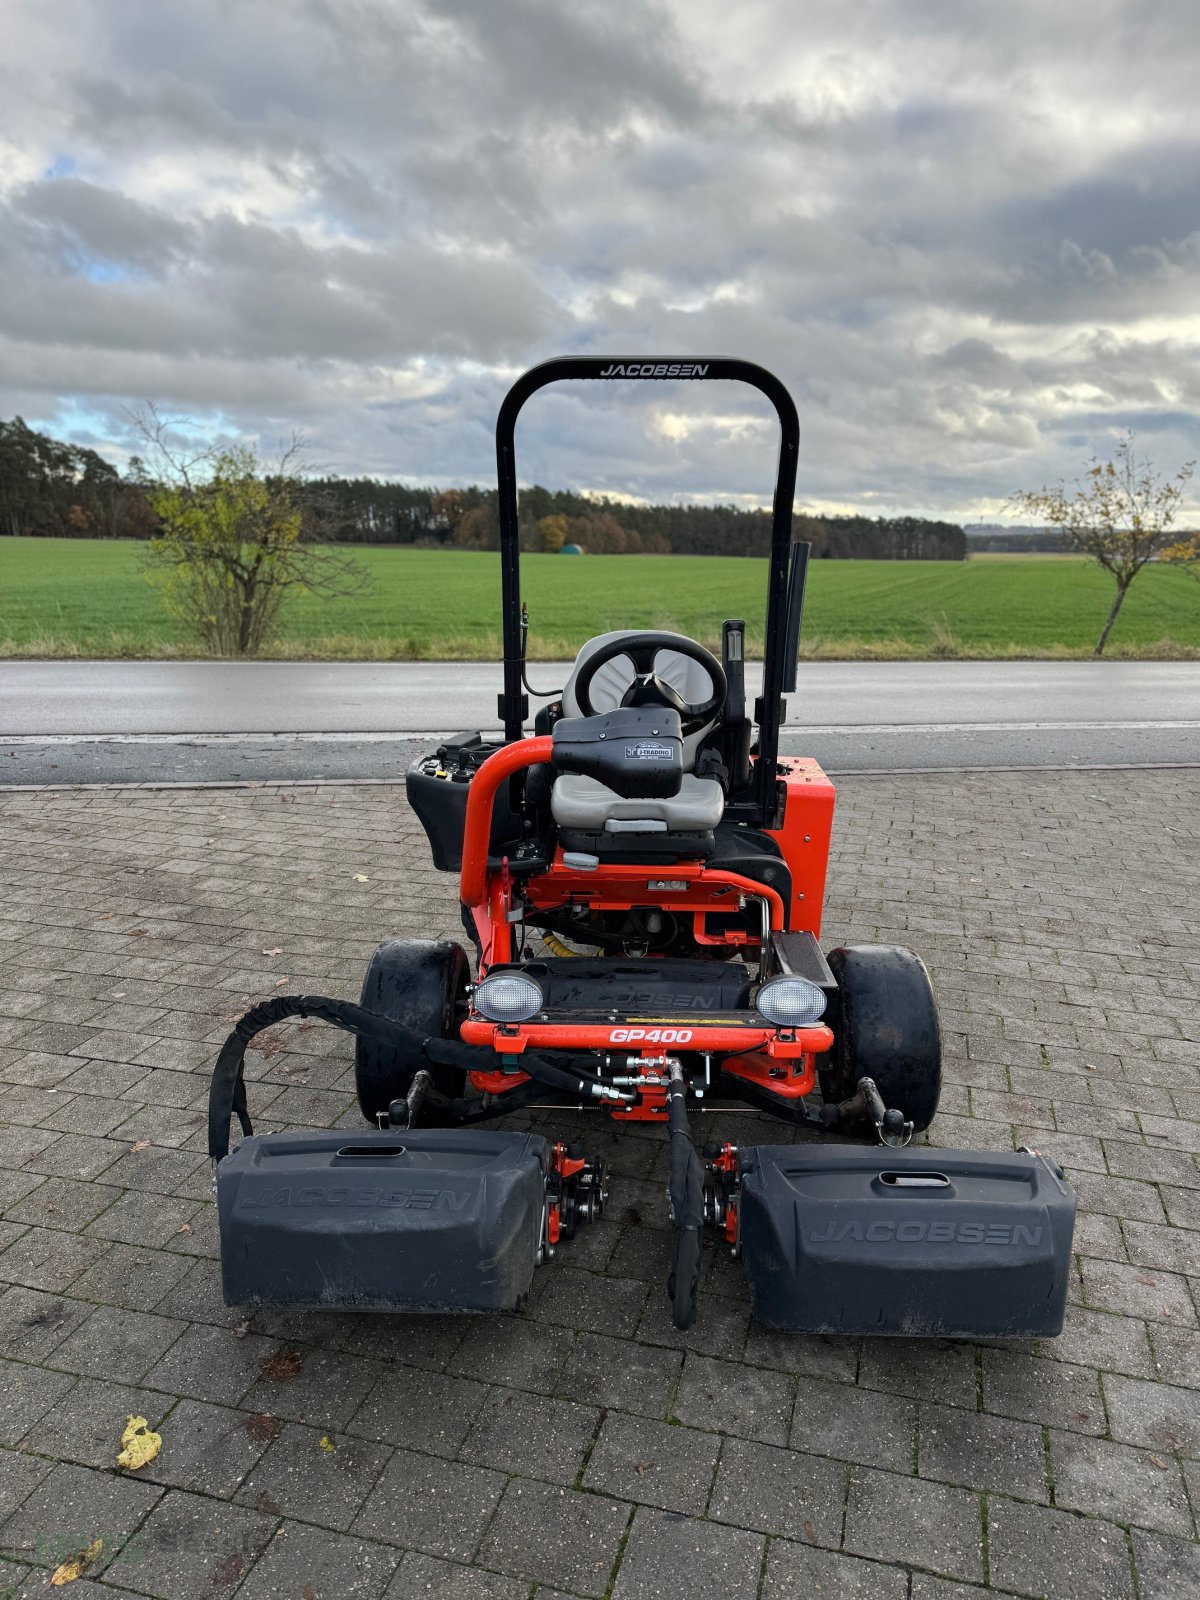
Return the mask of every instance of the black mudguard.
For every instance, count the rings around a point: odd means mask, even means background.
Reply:
[[[216,1168],[224,1297],[228,1305],[260,1304],[412,1312],[491,1312],[518,1308],[529,1294],[542,1237],[547,1145],[539,1135],[505,1131],[421,1129],[390,1132],[277,1133],[247,1138]]]
[[[1061,1331],[1071,1266],[1076,1197],[1053,1162],[1034,1154],[815,1145],[741,1147],[740,1245],[756,1317],[779,1329],[826,1334],[962,1337],[1053,1336]]]

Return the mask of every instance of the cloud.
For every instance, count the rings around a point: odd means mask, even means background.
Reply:
[[[273,440],[299,427],[331,468],[442,482],[491,479],[495,408],[520,368],[564,351],[738,353],[775,368],[796,394],[803,431],[798,497],[803,505],[970,516],[994,511],[1012,489],[1067,474],[1121,427],[1145,428],[1165,466],[1192,453],[1200,414],[1200,144],[1191,107],[1200,15],[1186,0],[1012,0],[1008,6],[951,8],[918,0],[814,1],[799,13],[779,0],[577,0],[292,0],[215,6],[199,0],[45,0],[10,17],[0,81],[0,416],[15,412],[120,452],[133,447],[125,410],[147,398],[212,428]],[[697,385],[540,394],[520,424],[521,476],[640,497],[755,498],[769,495],[776,443],[760,398]]]

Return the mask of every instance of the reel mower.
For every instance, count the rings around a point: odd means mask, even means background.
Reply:
[[[911,1145],[933,1120],[941,1086],[941,1041],[933,987],[918,956],[890,945],[821,949],[819,937],[835,790],[815,760],[779,755],[785,694],[794,691],[809,546],[791,540],[799,424],[788,390],[764,368],[735,359],[569,358],[544,363],[519,379],[502,403],[497,426],[504,652],[499,734],[468,733],[446,741],[410,766],[406,788],[438,869],[456,874],[472,962],[458,943],[393,938],[374,953],[358,1004],[312,996],[277,996],[246,1013],[221,1050],[210,1093],[209,1146],[215,1165],[226,1303],[478,1313],[521,1307],[540,1264],[605,1205],[604,1167],[575,1145],[493,1126],[508,1113],[549,1105],[599,1108],[618,1122],[661,1123],[670,1148],[667,1200],[676,1240],[667,1289],[677,1327],[695,1321],[703,1229],[711,1228],[744,1264],[756,1316],[776,1328],[821,1333],[987,1337],[1056,1335],[1062,1328],[1076,1201],[1056,1164],[1033,1151],[981,1153]],[[724,622],[720,655],[672,631],[612,631],[583,643],[565,687],[530,716],[521,592],[514,424],[525,401],[555,380],[678,380],[747,382],[773,403],[782,431],[769,558],[762,695],[746,703],[744,621]],[[315,1017],[356,1035],[356,1091],[368,1128],[361,1133],[252,1133],[243,1078],[244,1051],[257,1032],[287,1017]],[[744,1104],[806,1131],[799,1143],[695,1148],[687,1110]],[[231,1117],[245,1136],[230,1154]]]

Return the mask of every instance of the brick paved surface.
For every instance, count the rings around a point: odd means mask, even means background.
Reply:
[[[567,1596],[961,1600],[970,1594],[1180,1600],[1200,1594],[1200,1178],[1200,876],[1195,849],[1200,773],[865,778],[843,783],[826,937],[911,943],[932,965],[948,1037],[948,1084],[932,1140],[1002,1149],[1029,1140],[1061,1158],[1082,1195],[1072,1302],[1061,1340],[1011,1346],[779,1337],[750,1322],[738,1268],[711,1248],[699,1327],[679,1336],[666,1317],[662,1133],[588,1122],[591,1144],[615,1169],[609,1214],[540,1271],[527,1315],[495,1321],[240,1313],[221,1306],[202,1116],[214,1047],[251,997],[299,988],[354,996],[373,945],[392,933],[457,934],[453,881],[432,873],[400,790],[373,788],[0,793],[0,1594],[34,1596],[61,1555],[101,1537],[104,1549],[74,1595],[521,1600]],[[261,1127],[356,1125],[347,1039],[308,1024],[279,1029],[250,1061],[250,1105]],[[162,1455],[136,1477],[114,1469],[120,1431],[132,1411],[162,1430]],[[778,1126],[741,1114],[706,1120],[705,1132],[786,1138]]]

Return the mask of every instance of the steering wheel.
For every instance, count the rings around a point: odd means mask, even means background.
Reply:
[[[574,692],[582,714],[589,716],[597,714],[590,697],[591,684],[600,668],[620,656],[628,657],[634,664],[635,678],[620,701],[623,706],[660,705],[678,710],[684,736],[699,732],[724,704],[729,690],[721,661],[701,645],[680,635],[663,632],[643,632],[616,638],[601,646],[582,665],[575,680]],[[658,653],[665,649],[694,661],[704,669],[711,679],[714,692],[707,700],[696,704],[687,704],[672,686],[657,675],[653,666]]]

